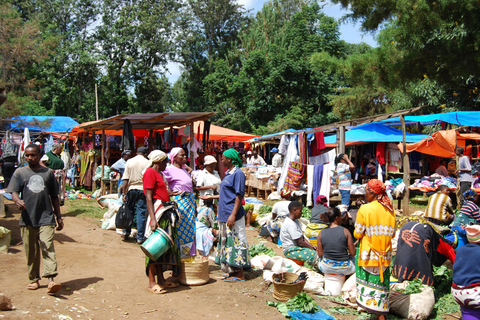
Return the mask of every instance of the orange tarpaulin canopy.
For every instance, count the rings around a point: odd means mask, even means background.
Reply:
[[[209,140],[216,141],[237,141],[242,142],[257,137],[257,136],[226,128],[225,128],[211,124],[210,129]],[[195,137],[199,139],[203,139],[203,131],[204,121],[198,121],[194,123],[194,129]],[[69,136],[74,136],[87,131],[81,127],[97,122],[95,121],[91,121],[80,124],[72,129]],[[149,136],[149,130],[147,129],[133,129],[133,136]],[[122,130],[116,130],[106,129],[105,132],[106,135],[122,135]],[[154,130],[154,132],[163,132],[163,130]],[[101,130],[94,130],[97,132],[101,132]]]
[[[455,156],[455,147],[461,147],[465,148],[465,140],[480,140],[480,134],[470,133],[460,133],[456,130],[452,129],[453,130],[444,130],[436,132],[430,136],[416,143],[407,143],[406,148],[407,154],[413,151],[417,151],[426,154],[442,157],[451,157]],[[398,147],[401,152],[403,151],[403,143],[399,143]]]
[[[211,124],[210,129],[209,140],[216,141],[234,141],[243,142],[253,138],[259,137],[257,136],[226,128],[225,128]],[[194,129],[195,137],[199,140],[203,139],[203,135],[204,121],[200,122],[194,122]]]

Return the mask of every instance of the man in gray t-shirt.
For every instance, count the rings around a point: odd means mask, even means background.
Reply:
[[[460,204],[462,207],[464,200],[463,195],[465,191],[469,190],[471,187],[473,178],[471,172],[472,168],[468,156],[463,155],[464,151],[462,147],[458,147],[455,149],[455,153],[459,160],[456,172],[458,179],[460,183]]]
[[[40,272],[40,249],[42,253],[44,270],[43,277],[49,279],[47,293],[52,294],[61,289],[61,284],[54,283],[54,278],[58,275],[53,239],[56,222],[58,225],[57,230],[62,230],[64,226],[60,211],[58,192],[59,187],[52,170],[40,164],[41,152],[39,146],[32,144],[26,147],[24,155],[28,166],[17,169],[11,179],[7,191],[12,193],[12,198],[18,208],[22,211],[20,221],[21,233],[27,260],[28,271],[30,283],[26,289],[35,290],[39,288]]]

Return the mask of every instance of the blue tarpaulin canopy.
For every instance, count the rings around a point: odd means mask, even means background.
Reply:
[[[276,133],[270,134],[248,140],[251,142],[256,142],[278,138],[285,134],[292,134],[296,132],[298,130],[292,129],[287,129],[287,130]]]
[[[457,111],[453,112],[434,114],[414,116],[405,116],[405,124],[416,124],[418,123],[426,125],[438,124],[439,123],[444,122],[457,125],[466,126],[471,126],[475,127],[479,126],[478,121],[480,116],[480,111]],[[378,122],[390,126],[399,126],[401,125],[399,117],[392,118],[380,121]]]
[[[12,118],[10,129],[14,131],[22,131],[26,127],[31,131],[46,131],[57,132],[62,133],[70,131],[73,127],[79,125],[79,123],[69,117],[63,116],[20,116]]]
[[[393,128],[377,123],[371,123],[358,126],[353,128],[345,133],[345,143],[360,142],[399,142],[403,141],[403,135],[402,131],[397,129]],[[406,133],[406,142],[417,142],[429,136],[427,135]],[[325,137],[325,144],[336,144],[336,135],[333,135]]]

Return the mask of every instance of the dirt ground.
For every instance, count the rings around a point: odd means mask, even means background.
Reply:
[[[159,317],[163,319],[184,319],[188,318],[205,319],[286,319],[274,308],[266,305],[266,301],[274,301],[271,287],[261,292],[263,282],[262,272],[253,270],[246,273],[247,281],[238,283],[226,283],[221,280],[221,272],[217,266],[210,264],[210,282],[201,286],[179,286],[162,295],[155,295],[147,291],[147,278],[145,274],[144,255],[138,245],[133,242],[124,242],[114,231],[100,229],[101,222],[97,219],[69,215],[69,204],[61,208],[65,223],[65,229],[55,234],[55,248],[57,256],[59,276],[55,279],[64,286],[54,297],[46,294],[47,279],[42,279],[40,289],[35,291],[27,290],[28,279],[26,261],[20,235],[19,220],[20,214],[11,201],[6,201],[8,209],[6,218],[0,218],[0,225],[12,230],[13,245],[7,255],[0,254],[0,292],[10,297],[15,308],[13,311],[0,311],[0,318],[11,319],[148,319]],[[329,307],[340,307],[334,302],[311,295],[325,311],[329,311]],[[253,245],[265,239],[258,237],[258,230],[248,230],[248,242]],[[269,241],[266,245],[281,255],[281,249]],[[338,319],[356,319],[356,316],[333,314]],[[92,200],[71,200],[75,201],[94,201]]]

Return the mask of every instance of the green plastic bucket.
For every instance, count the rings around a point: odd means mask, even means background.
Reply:
[[[171,247],[173,247],[173,242],[169,235],[163,230],[158,227],[150,236],[141,246],[142,251],[151,259],[155,261],[167,251]]]

